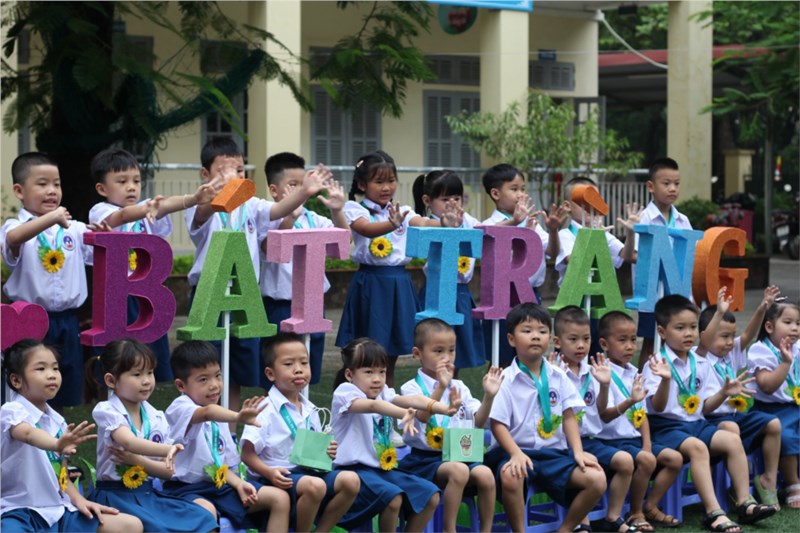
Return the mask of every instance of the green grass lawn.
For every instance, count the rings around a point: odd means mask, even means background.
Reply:
[[[800,510],[788,509],[785,505],[783,510],[774,516],[754,526],[747,526],[747,531],[778,533],[800,531]],[[327,357],[320,382],[310,388],[310,399],[315,405],[330,408],[333,389],[333,383],[338,366],[338,358]],[[458,377],[468,386],[475,397],[482,398],[483,394],[481,382],[486,370],[485,367],[464,370],[460,372]],[[172,401],[179,395],[173,384],[159,384],[149,401],[158,409],[165,410]],[[675,531],[687,532],[702,531],[702,509],[698,504],[685,509],[684,525]],[[418,366],[412,358],[400,358],[395,372],[396,382],[396,389],[414,376]],[[91,413],[94,403],[81,406],[66,408],[64,415],[68,422],[78,422],[84,420],[91,420]],[[77,455],[93,464],[96,460],[95,442],[91,441],[80,446]],[[245,398],[264,393],[259,388],[244,388],[241,397]],[[468,526],[465,513],[461,513],[460,522]],[[81,464],[78,460],[73,464]],[[241,434],[240,427],[237,433]]]

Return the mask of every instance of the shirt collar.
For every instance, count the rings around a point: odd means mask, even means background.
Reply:
[[[522,376],[523,381],[535,387],[530,377],[519,366],[519,359],[515,356],[513,364],[509,367],[511,370],[507,378],[512,381],[520,376]],[[547,364],[546,367],[547,376],[550,382],[554,372],[554,365]],[[544,365],[546,361],[546,355],[542,355],[542,364]]]
[[[505,220],[513,218],[511,216],[503,212],[498,209],[495,209],[493,213],[491,218],[500,218],[501,220]]]
[[[275,407],[276,411],[280,410],[281,406],[288,404],[289,408],[293,408],[297,412],[297,407],[290,401],[284,395],[277,387],[273,385],[268,393],[268,397]],[[308,399],[301,394],[299,395],[303,411],[301,416],[306,417],[310,416],[313,407]]]
[[[18,217],[21,222],[27,222],[32,219],[37,218],[35,215],[28,211],[24,208],[20,208],[19,212],[18,213]]]
[[[39,423],[43,417],[47,416],[53,420],[57,420],[55,416],[56,412],[46,403],[45,411],[42,411],[25,397],[21,394],[17,393],[11,401],[16,401],[24,406],[27,411],[33,416],[35,425]]]
[[[381,213],[388,211],[388,202],[385,207],[381,207],[380,205],[365,197],[362,200],[362,204],[369,210],[374,212]]]
[[[651,200],[647,207],[645,211],[651,220],[655,220],[660,218],[665,226],[667,226],[670,220],[666,220],[661,212],[658,208],[654,201]],[[677,210],[674,205],[670,205],[670,213],[671,217],[674,221],[678,221],[678,214]]]
[[[584,227],[582,224],[574,220],[571,220],[571,225],[575,227],[577,229],[583,229]]]
[[[584,376],[590,372],[589,365],[586,361],[586,359],[583,359],[580,364],[577,376],[579,379]],[[563,368],[567,374],[575,375],[567,364]]]
[[[612,369],[625,374],[632,372],[634,373],[638,373],[637,368],[630,363],[628,363],[624,366],[619,365],[609,359],[609,363]]]
[[[432,393],[434,388],[438,385],[438,380],[429,376],[423,372],[421,368],[419,368],[417,374],[423,381],[428,389],[428,393]],[[452,379],[451,384],[452,386]]]

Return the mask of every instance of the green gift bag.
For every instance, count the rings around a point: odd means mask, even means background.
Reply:
[[[298,428],[289,459],[291,463],[308,468],[328,472],[332,470],[332,460],[328,454],[327,449],[333,439],[333,435],[329,433],[317,432],[302,428]]]
[[[477,462],[482,462],[484,454],[484,430],[472,428],[446,428],[444,431],[444,437],[442,451],[442,455],[443,461],[455,461],[468,463]]]

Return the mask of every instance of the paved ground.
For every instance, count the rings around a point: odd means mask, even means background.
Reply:
[[[780,287],[783,295],[787,296],[795,301],[800,300],[800,262],[790,260],[784,257],[775,257],[770,260],[770,282]],[[338,308],[326,309],[326,317],[333,321],[333,329],[326,337],[325,363],[338,367],[340,363],[339,356],[339,349],[334,346],[335,337],[338,330],[342,310]],[[737,321],[741,328],[749,319],[753,310],[757,307],[763,296],[763,290],[747,290],[745,297],[745,311],[736,313]],[[176,317],[170,332],[170,338],[171,346],[175,346],[175,330],[185,324],[187,317]],[[544,303],[549,306],[554,301],[545,299]]]

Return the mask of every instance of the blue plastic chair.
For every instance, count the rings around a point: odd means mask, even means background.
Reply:
[[[685,464],[676,480],[666,493],[662,501],[665,514],[674,516],[679,521],[683,522],[683,508],[688,505],[702,503],[693,483],[687,478],[690,471],[689,465]],[[712,480],[716,496],[723,510],[728,511],[728,501],[727,490],[730,484],[730,479],[725,468],[724,462],[721,461],[711,468]]]

